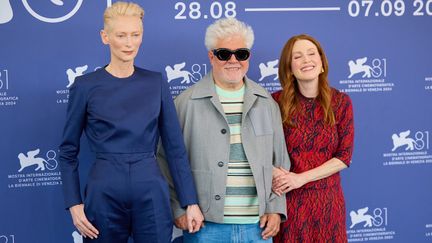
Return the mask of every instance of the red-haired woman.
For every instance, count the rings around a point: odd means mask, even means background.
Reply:
[[[274,176],[273,189],[277,194],[286,193],[287,209],[287,221],[281,225],[281,230],[273,241],[278,242],[347,242],[346,231],[345,203],[340,178],[339,171],[349,166],[352,157],[354,130],[352,104],[349,96],[329,86],[328,77],[328,62],[320,43],[312,37],[305,35],[299,35],[291,38],[285,45],[281,54],[279,66],[279,74],[282,90],[273,94],[281,109],[287,148],[291,161],[291,172],[281,169],[277,170]]]

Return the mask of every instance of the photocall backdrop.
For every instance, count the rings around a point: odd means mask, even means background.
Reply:
[[[236,17],[252,26],[255,33],[255,43],[253,47],[248,76],[271,92],[280,89],[277,71],[279,55],[284,44],[292,35],[306,33],[315,37],[322,43],[329,60],[331,85],[349,94],[353,101],[355,118],[355,147],[351,167],[342,173],[347,215],[347,231],[349,242],[367,241],[386,242],[432,242],[432,156],[431,143],[432,121],[431,109],[432,95],[432,0],[365,0],[327,1],[299,0],[197,1],[176,0],[170,1],[136,0],[145,10],[143,43],[136,61],[136,65],[163,73],[174,97],[196,82],[211,69],[204,44],[205,28],[220,17]],[[58,147],[61,139],[68,99],[68,89],[76,77],[106,65],[109,60],[109,48],[101,43],[99,32],[103,25],[102,14],[111,1],[57,0],[0,0],[0,243],[54,242],[76,243],[83,242],[72,224],[69,212],[64,209],[58,160]],[[83,138],[80,169],[83,185],[93,158]],[[174,239],[180,232],[174,231]]]

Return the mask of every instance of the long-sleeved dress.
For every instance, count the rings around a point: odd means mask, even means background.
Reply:
[[[175,108],[168,88],[160,73],[153,72],[135,67],[132,76],[125,78],[114,77],[103,68],[91,73],[76,78],[75,82],[71,88],[62,144],[60,146],[60,165],[62,176],[65,205],[68,208],[74,205],[84,203],[85,214],[89,220],[100,231],[99,242],[127,242],[127,238],[132,234],[135,242],[165,242],[170,240],[172,227],[172,219],[170,211],[168,186],[160,171],[155,157],[159,136],[167,153],[169,166],[180,202],[182,207],[197,203],[196,191]],[[81,197],[78,169],[78,157],[81,135],[85,131],[91,150],[96,153],[96,159],[92,166],[84,193],[84,202]]]
[[[284,126],[284,130],[288,152],[291,160],[291,171],[295,173],[301,173],[319,166],[332,158],[337,158],[348,166],[350,165],[353,147],[354,130],[352,104],[349,96],[332,88],[332,99],[331,103],[335,117],[336,123],[333,127],[324,122],[323,110],[317,100],[299,95],[300,111],[292,117],[296,127]],[[327,242],[346,242],[346,219],[345,204],[339,172],[329,177],[305,184],[303,187],[293,190],[286,194],[287,210],[287,219],[281,226],[279,234],[274,238],[275,242],[287,242],[291,243],[300,242],[308,243]],[[280,91],[272,95],[279,104]]]

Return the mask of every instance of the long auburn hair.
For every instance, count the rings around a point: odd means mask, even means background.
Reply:
[[[288,40],[283,49],[279,61],[279,67],[278,72],[282,90],[279,98],[279,102],[283,123],[291,127],[296,127],[292,119],[294,114],[296,114],[300,109],[299,96],[300,92],[297,81],[291,69],[292,57],[292,52],[294,44],[299,40],[307,40],[312,42],[316,46],[322,61],[323,72],[319,73],[318,91],[318,95],[316,98],[320,104],[323,110],[325,123],[326,123],[332,126],[335,124],[335,116],[331,106],[332,92],[328,79],[328,61],[321,45],[315,38],[305,34],[301,34],[292,37]]]

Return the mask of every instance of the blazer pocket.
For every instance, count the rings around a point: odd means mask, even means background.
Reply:
[[[260,108],[251,108],[249,112],[250,117],[253,128],[256,136],[270,135],[273,134],[273,130],[272,121],[271,117],[270,112],[268,109]]]
[[[209,209],[212,184],[212,176],[213,176],[211,172],[200,170],[192,170],[192,173],[194,177],[195,183],[197,190],[199,204],[200,208],[203,213],[208,211]]]

